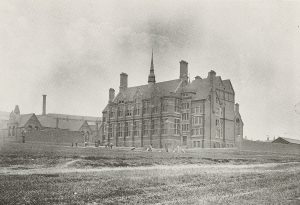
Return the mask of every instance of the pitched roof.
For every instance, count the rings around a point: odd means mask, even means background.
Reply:
[[[63,118],[56,117],[54,115],[50,115],[46,114],[48,115],[41,115],[37,116],[40,122],[43,127],[51,128],[55,128],[64,129],[72,131],[79,131],[79,130],[85,121],[85,120]],[[58,118],[58,127],[56,127],[57,123],[57,118]]]
[[[209,80],[207,78],[205,79],[197,79],[193,80],[190,84],[186,86],[186,89],[188,89],[197,93],[195,94],[197,95],[193,96],[193,100],[199,100],[206,99],[208,96],[210,92],[211,88]]]
[[[156,83],[152,85],[144,85],[132,87],[128,87],[126,90],[119,92],[113,101],[113,102],[117,102],[118,100],[123,99],[127,101],[133,101],[135,96],[139,94],[142,99],[150,98],[153,91],[157,91],[160,95],[166,95],[176,91],[176,89],[180,83],[182,81],[179,79],[174,79],[176,80],[165,81]]]
[[[234,94],[234,91],[230,80],[228,78],[227,80],[223,80],[223,85],[225,86],[225,90],[229,92],[233,92]]]
[[[18,127],[24,127],[30,118],[36,114],[33,113],[29,113],[31,114],[24,114],[20,115],[20,118],[18,120]]]
[[[49,113],[48,113],[46,116],[48,116],[56,118],[61,118],[70,119],[77,120],[81,120],[85,121],[83,120],[92,121],[98,121],[102,119],[100,117],[88,116],[71,115],[65,114]]]
[[[288,138],[283,137],[279,137],[272,142],[278,142],[282,139],[288,142],[289,143],[296,144],[300,144],[300,140]]]

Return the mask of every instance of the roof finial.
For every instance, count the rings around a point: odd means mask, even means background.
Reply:
[[[150,69],[150,73],[148,77],[148,83],[155,83],[155,77],[154,70],[153,55],[153,47],[152,49],[151,64]]]

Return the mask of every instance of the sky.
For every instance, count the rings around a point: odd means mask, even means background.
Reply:
[[[118,92],[121,72],[127,72],[129,86],[146,84],[150,67],[151,51],[153,47],[156,82],[179,78],[179,60],[186,60],[189,64],[189,73],[192,80],[196,76],[207,77],[208,71],[213,70],[224,79],[231,79],[244,124],[244,134],[248,139],[259,140],[281,136],[300,139],[300,16],[300,2],[294,1],[175,1],[132,0],[128,1],[54,0],[50,1],[11,0],[0,2],[0,111],[12,111],[15,105],[19,105],[21,113],[33,113],[40,114],[42,110],[42,94],[47,94],[47,112],[95,116],[100,116],[108,100],[108,90],[112,87]]]

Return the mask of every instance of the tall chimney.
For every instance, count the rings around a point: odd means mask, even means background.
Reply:
[[[46,115],[46,95],[43,95],[43,110],[42,115]]]
[[[208,73],[208,77],[212,79],[212,78],[216,77],[216,72],[213,70],[212,70]]]
[[[128,86],[128,75],[127,74],[122,72],[120,75],[120,88],[119,86],[120,91],[126,90]]]
[[[180,62],[180,79],[184,79],[185,77],[187,80],[188,74],[188,63],[186,61],[182,60]]]
[[[109,91],[109,102],[112,102],[115,97],[115,90],[112,88],[110,88]]]

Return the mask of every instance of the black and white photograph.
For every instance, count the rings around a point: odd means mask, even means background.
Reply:
[[[300,0],[116,0],[0,0],[0,205],[80,205],[155,204],[160,205],[213,204],[285,204],[300,205]]]

